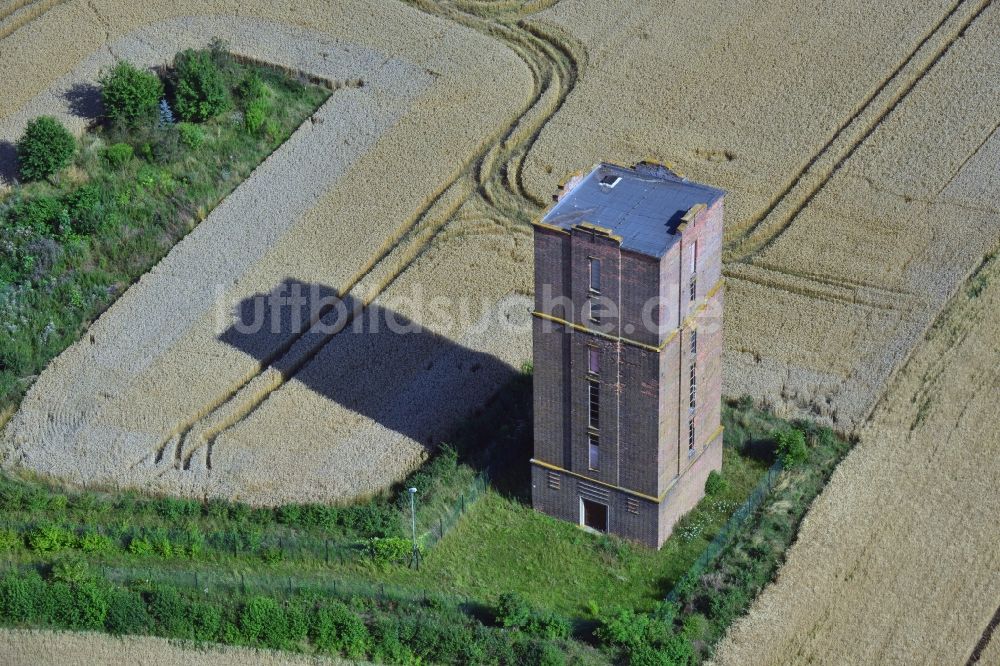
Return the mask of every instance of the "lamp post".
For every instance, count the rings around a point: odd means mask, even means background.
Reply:
[[[409,487],[408,492],[410,497],[411,513],[412,554],[411,557],[411,565],[414,565],[419,571],[420,557],[417,541],[416,532],[415,507],[415,495],[418,490],[414,487]]]

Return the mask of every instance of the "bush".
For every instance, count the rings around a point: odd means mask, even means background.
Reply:
[[[711,470],[708,476],[705,485],[705,493],[708,495],[715,495],[724,492],[728,489],[728,482],[717,470]]]
[[[88,184],[77,188],[63,198],[63,203],[70,217],[73,230],[82,233],[93,233],[99,229],[101,222],[101,199],[100,190],[96,185]]]
[[[27,533],[27,544],[30,549],[43,553],[53,553],[72,548],[76,540],[75,536],[72,531],[52,524],[42,524]]]
[[[181,119],[191,122],[202,122],[215,116],[229,108],[230,100],[220,69],[209,52],[188,49],[178,54],[175,59],[175,107]]]
[[[140,537],[133,537],[129,543],[128,550],[130,554],[138,556],[148,556],[154,554],[154,546],[148,539]]]
[[[309,637],[319,650],[334,653],[342,653],[351,658],[364,658],[369,648],[370,638],[367,628],[361,618],[341,602],[332,602],[315,610],[311,618],[309,630]]]
[[[380,565],[395,564],[404,564],[409,562],[413,551],[413,545],[410,539],[399,537],[378,537],[369,539],[366,545],[366,554],[375,562]],[[424,550],[422,545],[418,543],[418,549],[422,556]]]
[[[472,632],[462,624],[460,619],[447,617],[436,617],[425,613],[417,617],[415,621],[410,623],[408,641],[413,651],[419,656],[432,663],[476,663],[480,661]]]
[[[248,641],[265,645],[274,648],[281,648],[285,643],[287,636],[287,623],[284,611],[275,599],[262,596],[254,596],[244,606],[240,616],[240,627],[244,636]]]
[[[365,504],[346,507],[338,511],[338,517],[344,527],[354,531],[364,537],[382,537],[399,535],[399,512],[389,505],[374,502],[370,502]]]
[[[116,168],[122,168],[131,161],[134,155],[134,150],[132,146],[126,143],[120,142],[112,145],[103,150],[102,156],[109,166]]]
[[[533,610],[524,599],[519,594],[511,592],[500,595],[495,613],[497,622],[502,626],[506,628],[519,628],[524,626],[530,621]]]
[[[564,653],[555,645],[548,641],[543,641],[535,640],[526,643],[522,652],[520,662],[528,666],[561,666],[566,664],[566,658]]]
[[[39,608],[46,596],[46,585],[43,579],[34,570],[23,574],[12,572],[6,573],[0,581],[0,616],[5,624],[24,623],[37,620]]]
[[[270,110],[270,104],[267,100],[261,99],[251,101],[247,104],[244,110],[244,125],[247,132],[253,135],[259,135],[264,127],[267,116]]]
[[[123,588],[115,588],[108,594],[108,608],[105,620],[105,629],[111,634],[134,634],[148,632],[152,622],[142,597],[136,592]]]
[[[53,620],[61,626],[73,629],[100,629],[104,627],[109,607],[109,590],[97,582],[91,580],[79,583],[53,582],[48,585],[48,593],[52,606]]]
[[[393,617],[380,617],[374,623],[371,629],[371,648],[372,658],[377,662],[403,664],[416,662],[415,655],[403,642],[400,635],[399,621]]]
[[[17,153],[21,178],[25,181],[32,181],[47,178],[68,166],[76,148],[76,141],[70,132],[55,118],[48,116],[41,116],[28,123],[24,134],[17,144]]]
[[[803,462],[807,458],[808,452],[804,435],[802,431],[797,429],[793,428],[777,431],[774,436],[777,443],[776,448],[776,453],[785,468],[791,468]]]
[[[194,124],[183,122],[177,125],[180,142],[189,149],[195,150],[202,146],[205,140],[205,134],[203,128]]]
[[[201,503],[197,501],[192,500],[168,497],[164,497],[156,503],[156,511],[162,517],[172,521],[177,521],[185,517],[193,518],[201,515]]]
[[[78,555],[69,557],[53,564],[51,571],[51,580],[60,581],[72,584],[78,584],[89,581],[94,579],[94,575],[86,561],[82,559]]]
[[[549,611],[538,611],[534,609],[519,595],[515,593],[506,593],[499,596],[496,614],[496,619],[503,627],[522,631],[532,636],[547,638],[566,638],[570,635],[571,627],[568,619],[556,613]]]
[[[115,544],[111,539],[95,531],[89,531],[84,534],[80,540],[79,547],[84,553],[93,554],[109,553],[115,550]]]
[[[148,594],[148,608],[150,615],[154,618],[164,634],[173,637],[187,637],[191,632],[191,625],[188,613],[188,605],[177,589],[169,586],[156,586]]]
[[[222,613],[218,607],[209,603],[195,601],[189,605],[188,610],[192,632],[191,638],[202,641],[213,641],[218,636],[222,623]]]
[[[258,72],[252,70],[241,82],[237,89],[244,115],[244,122],[245,128],[249,134],[259,135],[264,128],[268,116],[271,110],[271,98],[272,94],[269,88],[265,85]]]
[[[19,548],[23,545],[23,541],[19,534],[10,529],[0,529],[0,552],[6,552],[15,550]]]
[[[108,117],[113,123],[128,127],[151,122],[157,117],[160,102],[164,91],[162,82],[154,74],[139,69],[127,61],[120,61],[114,68],[102,74],[100,78],[102,100]]]
[[[29,199],[22,199],[15,202],[8,211],[6,218],[17,227],[28,228],[39,234],[48,235],[56,235],[70,227],[70,215],[63,203],[54,197],[42,195]],[[33,510],[37,508],[46,509],[47,497],[41,497],[42,506],[29,508]],[[35,500],[36,496],[32,495],[30,499]]]

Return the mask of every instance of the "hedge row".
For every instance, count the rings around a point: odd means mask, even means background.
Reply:
[[[0,580],[0,624],[19,626],[40,626],[79,630],[101,630],[117,634],[139,633],[194,640],[324,654],[397,663],[563,664],[568,643],[528,631],[505,629],[488,625],[461,611],[432,605],[388,605],[354,599],[348,602],[312,594],[300,594],[284,599],[261,595],[213,597],[164,585],[121,586],[90,576],[87,569],[70,561],[52,566],[44,577],[34,570],[23,573],[8,572]]]

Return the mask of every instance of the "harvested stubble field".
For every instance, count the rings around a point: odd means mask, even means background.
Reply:
[[[531,288],[530,238],[522,222],[537,213],[562,178],[599,160],[667,159],[690,177],[727,188],[726,392],[752,395],[785,414],[807,413],[861,434],[861,442],[809,518],[780,580],[720,654],[755,664],[823,656],[840,661],[958,658],[971,652],[999,596],[995,579],[985,579],[997,531],[981,521],[994,508],[995,432],[971,418],[996,382],[996,286],[984,292],[994,306],[961,342],[924,335],[1000,235],[995,164],[1000,153],[1000,9],[989,0],[906,2],[695,4],[583,0],[500,2],[412,0],[417,10],[387,0],[375,3],[218,5],[212,10],[253,19],[174,19],[181,29],[230,37],[235,49],[308,71],[364,78],[365,88],[335,93],[329,105],[354,101],[361,109],[348,116],[328,105],[324,123],[303,130],[302,144],[335,126],[351,143],[317,164],[290,141],[217,211],[216,235],[194,233],[93,327],[95,343],[76,345],[42,375],[4,437],[13,462],[79,482],[126,483],[193,495],[228,494],[261,502],[349,497],[399,477],[422,457],[421,439],[434,436],[433,418],[411,428],[393,427],[419,413],[424,360],[469,358],[465,350],[484,353],[496,382],[528,355],[527,333],[490,335],[470,325]],[[393,301],[423,285],[425,295],[483,294],[485,301],[459,328],[430,325],[441,335],[402,365],[398,383],[382,371],[362,396],[403,389],[398,409],[330,401],[329,386],[358,386],[367,369],[349,354],[368,353],[357,340],[303,336],[275,366],[216,339],[210,309],[271,290],[287,279],[322,285],[421,321],[425,313]],[[165,19],[201,14],[202,5],[69,0],[0,40],[0,119],[10,118],[103,47]],[[234,240],[220,228],[266,202],[258,220],[298,218],[263,240],[260,223],[242,226],[261,252],[250,268],[232,269]],[[491,391],[490,383],[439,369],[436,376],[470,404]],[[218,297],[181,272],[187,264],[240,277]],[[281,55],[293,39],[265,38],[269,30],[329,42],[329,59],[310,46],[291,59]],[[930,382],[915,377],[946,352],[956,363]],[[395,74],[375,83],[379,54],[392,54]],[[293,216],[276,192],[304,194]],[[394,85],[403,77],[411,93],[402,109]],[[391,344],[383,366],[412,350]],[[136,330],[136,312],[162,314]],[[969,603],[962,626],[946,613]]]

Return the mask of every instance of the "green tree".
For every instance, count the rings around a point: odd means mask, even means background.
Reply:
[[[221,71],[209,52],[188,49],[179,53],[175,58],[175,107],[180,117],[185,121],[200,122],[207,120],[221,113],[230,106],[229,95]]]
[[[791,468],[805,461],[808,454],[804,433],[800,430],[793,428],[783,430],[775,432],[776,448],[776,454],[786,468]]]
[[[131,127],[153,121],[157,116],[159,103],[164,91],[163,84],[155,74],[139,69],[127,61],[121,61],[109,71],[104,72],[100,79],[102,99],[107,117],[115,124]]]
[[[23,135],[17,144],[17,154],[21,178],[25,181],[33,181],[48,178],[69,165],[76,148],[76,141],[70,132],[55,118],[48,116],[41,116],[29,122]]]
[[[708,475],[705,486],[705,493],[708,495],[715,495],[725,491],[728,487],[728,482],[718,471],[712,470]]]

